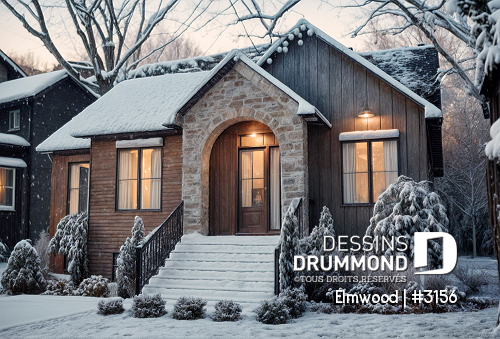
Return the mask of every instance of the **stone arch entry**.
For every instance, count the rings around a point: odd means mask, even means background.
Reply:
[[[184,201],[184,233],[198,232],[209,235],[210,177],[210,159],[213,147],[217,139],[228,127],[243,121],[257,121],[269,127],[276,137],[280,148],[281,172],[281,211],[283,216],[294,198],[301,198],[307,201],[308,196],[307,125],[303,118],[297,115],[298,104],[281,92],[255,72],[244,65],[237,65],[222,79],[177,122],[183,128],[183,138],[182,155],[183,159],[182,186],[182,197]],[[308,226],[308,204],[305,202],[302,219],[305,230]]]
[[[279,156],[279,144],[273,132],[268,126],[257,121],[246,121],[237,123],[229,127],[220,134],[213,145],[210,156],[209,209],[209,235],[260,234],[278,234],[281,217],[281,200]]]

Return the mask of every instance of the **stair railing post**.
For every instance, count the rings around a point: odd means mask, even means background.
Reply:
[[[138,295],[141,293],[142,285],[141,279],[142,275],[142,262],[141,247],[136,247],[136,256],[135,281],[136,279],[135,286],[135,294]]]

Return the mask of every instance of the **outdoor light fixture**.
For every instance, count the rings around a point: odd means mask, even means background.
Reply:
[[[374,114],[367,108],[365,109],[361,112],[358,115],[359,118],[369,118],[374,117]]]
[[[253,133],[249,136],[252,137],[256,137],[256,135],[257,134]]]

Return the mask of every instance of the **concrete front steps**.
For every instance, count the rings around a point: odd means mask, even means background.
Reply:
[[[151,278],[149,284],[143,287],[143,292],[149,294],[161,293],[162,297],[167,300],[167,308],[170,309],[178,298],[184,296],[200,297],[207,300],[210,309],[218,301],[226,299],[240,303],[246,312],[252,310],[258,306],[261,300],[273,297],[274,293],[274,252],[279,236],[205,236],[195,233],[183,236],[180,242],[167,260],[165,267],[160,268],[159,274]]]

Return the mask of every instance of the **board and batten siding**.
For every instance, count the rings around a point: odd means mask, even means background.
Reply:
[[[127,211],[119,211],[115,210],[116,192],[116,182],[117,150],[115,141],[92,141],[91,154],[89,213],[89,234],[88,245],[90,274],[99,274],[109,279],[112,277],[112,267],[113,253],[118,253],[126,238],[131,236],[131,230],[134,224],[135,215],[140,216],[144,221],[146,235],[163,222],[181,201],[182,171],[182,135],[174,135],[164,137],[164,144],[162,148],[163,155],[162,186],[162,206],[161,211],[143,211],[139,210]]]
[[[309,124],[308,128],[310,221],[310,228],[318,224],[320,213],[323,206],[327,206],[332,212],[335,228],[338,235],[364,235],[373,211],[373,206],[342,206],[341,149],[339,134],[343,132],[386,129],[398,129],[400,133],[398,146],[399,164],[399,174],[409,176],[418,181],[430,179],[426,126],[424,108],[420,106],[361,65],[317,37],[305,35],[303,46],[298,46],[297,39],[289,42],[288,53],[277,53],[273,58],[272,64],[264,63],[263,68],[316,107],[333,124],[331,129],[321,125]],[[366,119],[356,117],[366,106],[376,115],[372,118]]]
[[[51,191],[50,194],[50,236],[52,238],[56,234],[57,226],[61,219],[68,214],[68,201],[69,165],[72,163],[90,162],[90,158],[89,151],[78,154],[70,154],[54,153],[52,159]],[[62,255],[58,255],[56,256],[51,256],[51,262],[52,268],[55,273],[63,273],[64,267],[64,259]]]

